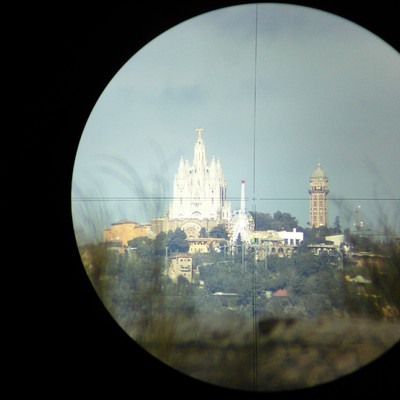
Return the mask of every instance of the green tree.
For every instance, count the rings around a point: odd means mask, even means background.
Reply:
[[[276,211],[273,216],[272,229],[277,231],[284,230],[290,231],[291,230],[298,227],[298,220],[289,213],[285,212],[283,213],[280,211]]]
[[[331,234],[332,233],[330,229],[326,227],[323,226],[315,228],[316,227],[305,229],[304,236],[304,240],[307,245],[312,244],[316,244],[325,243],[325,237]]]
[[[199,238],[205,238],[209,235],[207,235],[207,231],[203,226],[200,230],[199,236],[201,237]]]
[[[278,211],[273,214],[273,218],[269,213],[255,212],[250,212],[254,220],[255,226],[255,230],[258,231],[275,230],[279,231],[284,230],[291,230],[298,227],[298,220],[293,216],[290,213]]]
[[[165,247],[167,246],[168,242],[168,238],[167,233],[163,232],[160,232],[156,237],[154,240],[154,250],[156,255],[161,256],[165,255]]]
[[[129,241],[128,242],[129,247],[137,248],[136,249],[136,251],[138,256],[144,258],[149,258],[155,255],[154,243],[153,240],[149,238],[144,236],[145,237],[140,237],[133,239]]]
[[[296,275],[303,276],[309,276],[317,272],[321,269],[321,266],[317,256],[316,256],[311,253],[306,253],[304,254],[297,255],[294,261],[295,267]]]
[[[170,252],[187,252],[189,248],[189,244],[187,240],[187,236],[185,232],[180,228],[177,228],[174,232],[170,231],[168,233],[168,244]]]
[[[377,251],[377,246],[370,237],[358,235],[357,233],[353,234],[349,233],[347,239],[348,241],[355,251]]]
[[[227,239],[227,233],[226,228],[223,224],[219,224],[210,230],[209,235],[210,237],[215,238],[223,238]]]
[[[271,230],[272,228],[272,224],[273,220],[270,214],[269,213],[255,212],[250,212],[253,218],[255,224],[255,228],[253,228],[257,231],[262,231]]]
[[[343,233],[342,232],[342,228],[341,225],[340,218],[339,216],[336,216],[334,222],[333,227],[334,233],[339,234]]]

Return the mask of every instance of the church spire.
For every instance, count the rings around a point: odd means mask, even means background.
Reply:
[[[196,130],[198,134],[198,138],[196,144],[195,144],[193,165],[195,169],[199,170],[203,170],[207,165],[205,150],[205,146],[202,138],[202,134],[204,130],[203,128],[197,128]]]
[[[198,140],[202,140],[202,134],[204,130],[204,128],[196,128],[198,129],[194,129],[197,131],[198,135]]]
[[[181,157],[178,169],[178,176],[180,177],[184,177],[185,173],[185,163],[183,157]]]

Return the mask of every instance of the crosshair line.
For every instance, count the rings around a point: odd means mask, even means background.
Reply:
[[[110,197],[92,197],[88,196],[86,197],[72,197],[71,201],[77,202],[82,201],[129,201],[152,200],[172,200],[176,197],[170,196],[132,196]],[[375,197],[343,197],[339,198],[327,198],[327,201],[400,201],[400,198],[392,197],[377,198]],[[308,197],[262,197],[258,198],[252,197],[252,198],[246,196],[246,200],[259,201],[308,201],[311,199]],[[232,201],[240,201],[241,198],[236,196],[234,197],[229,197],[228,195],[227,200]],[[182,197],[182,200],[193,200],[193,197]],[[212,197],[204,197],[199,200],[212,200]]]

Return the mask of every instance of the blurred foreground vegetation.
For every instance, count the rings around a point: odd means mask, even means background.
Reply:
[[[174,283],[167,275],[168,261],[158,246],[153,252],[147,247],[155,244],[144,237],[141,244],[136,250],[121,255],[109,250],[105,244],[87,245],[80,248],[82,259],[89,277],[103,303],[114,318],[125,331],[148,351],[168,364],[192,376],[225,386],[244,389],[277,390],[312,385],[330,380],[359,368],[386,351],[400,338],[400,268],[398,247],[389,244],[379,246],[377,257],[341,260],[327,254],[315,255],[303,248],[289,258],[268,255],[267,261],[256,261],[253,254],[231,256],[220,253],[193,254],[194,279],[192,283],[181,277]],[[292,367],[305,364],[311,369],[319,365],[323,372],[314,372],[314,378],[299,376]],[[273,373],[280,363],[292,365],[291,376],[278,379]],[[268,388],[254,383],[254,369],[262,376],[271,376]],[[320,357],[325,357],[336,369],[322,367]],[[221,364],[229,362],[229,374],[221,372]],[[272,296],[279,289],[286,289],[286,296]],[[219,292],[235,294],[231,296],[214,295]],[[364,280],[360,283],[355,278],[361,275]],[[274,355],[274,361],[269,357],[265,358],[266,354]],[[255,345],[259,355],[255,360]],[[243,373],[244,364],[249,368]]]
[[[103,302],[115,318],[119,321],[137,320],[155,312],[192,314],[197,313],[211,315],[224,310],[246,317],[279,317],[288,316],[310,318],[319,316],[352,317],[365,317],[377,319],[395,319],[400,317],[400,265],[398,249],[390,245],[381,245],[378,255],[340,260],[337,255],[322,254],[318,256],[302,248],[291,257],[268,256],[266,260],[256,262],[253,253],[231,255],[218,253],[192,254],[194,272],[192,283],[181,277],[174,283],[167,275],[168,261],[161,251],[153,252],[148,249],[154,244],[147,238],[139,238],[143,243],[130,253],[121,254],[108,250],[106,244],[88,245],[81,248],[82,258],[91,281]],[[273,296],[274,292],[285,289],[287,295],[280,297]],[[214,296],[218,292],[235,294],[235,296]],[[356,277],[362,277],[362,281],[357,281]]]

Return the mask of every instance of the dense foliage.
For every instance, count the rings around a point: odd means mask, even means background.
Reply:
[[[174,283],[168,276],[168,257],[175,253],[187,252],[189,247],[185,232],[180,229],[159,234],[153,239],[142,237],[131,240],[124,254],[114,252],[104,244],[87,245],[80,249],[88,275],[104,304],[114,317],[133,335],[138,335],[132,330],[137,329],[147,332],[156,329],[150,325],[157,314],[156,320],[200,315],[211,316],[225,311],[240,316],[313,318],[318,316],[339,317],[360,317],[392,319],[400,318],[400,292],[398,284],[400,280],[400,263],[398,246],[391,243],[375,243],[369,238],[344,232],[347,244],[354,252],[365,253],[367,258],[348,258],[344,252],[313,254],[306,244],[326,243],[325,236],[341,233],[340,219],[336,218],[333,228],[322,227],[304,229],[298,226],[297,219],[289,214],[278,211],[272,215],[261,213],[253,213],[256,230],[296,229],[304,232],[304,240],[291,257],[268,255],[265,260],[257,260],[252,248],[231,254],[225,247],[222,252],[198,253],[192,255],[193,267],[193,281],[189,282],[180,275]],[[202,228],[201,237],[226,238],[226,228],[221,224],[208,231]]]
[[[187,252],[189,248],[186,233],[182,229],[178,228],[174,231],[169,231],[168,233],[162,232],[157,235],[155,239],[151,239],[147,237],[139,237],[128,241],[128,247],[135,249],[138,254],[143,257],[150,257],[154,255],[160,256],[165,254],[168,250],[168,254],[180,252]]]
[[[211,229],[209,233],[209,236],[215,238],[224,238],[226,239],[228,237],[226,228],[224,225],[220,224]]]
[[[271,230],[275,230],[279,231],[283,230],[292,231],[293,229],[298,227],[298,220],[289,213],[285,212],[282,212],[278,210],[272,216],[268,213],[256,212],[251,212],[255,225],[255,230],[262,231]]]
[[[157,246],[169,236],[163,235],[153,240],[140,238],[132,242],[136,247],[126,254],[118,255],[100,245],[86,248],[92,262],[86,265],[89,276],[105,305],[118,320],[129,326],[147,323],[151,315],[207,315],[217,314],[224,310],[240,315],[251,317],[283,317],[287,316],[307,318],[321,316],[339,317],[360,316],[374,318],[398,318],[400,307],[398,253],[389,250],[376,262],[368,261],[359,265],[349,261],[341,263],[339,258],[325,253],[317,256],[308,251],[299,251],[289,258],[272,255],[265,260],[256,262],[254,255],[249,249],[245,254],[214,253],[193,255],[194,278],[192,284],[181,276],[176,283],[171,281],[167,273],[168,263],[163,246]],[[361,275],[368,283],[356,283],[353,278]],[[280,296],[273,295],[284,288],[286,295]]]

